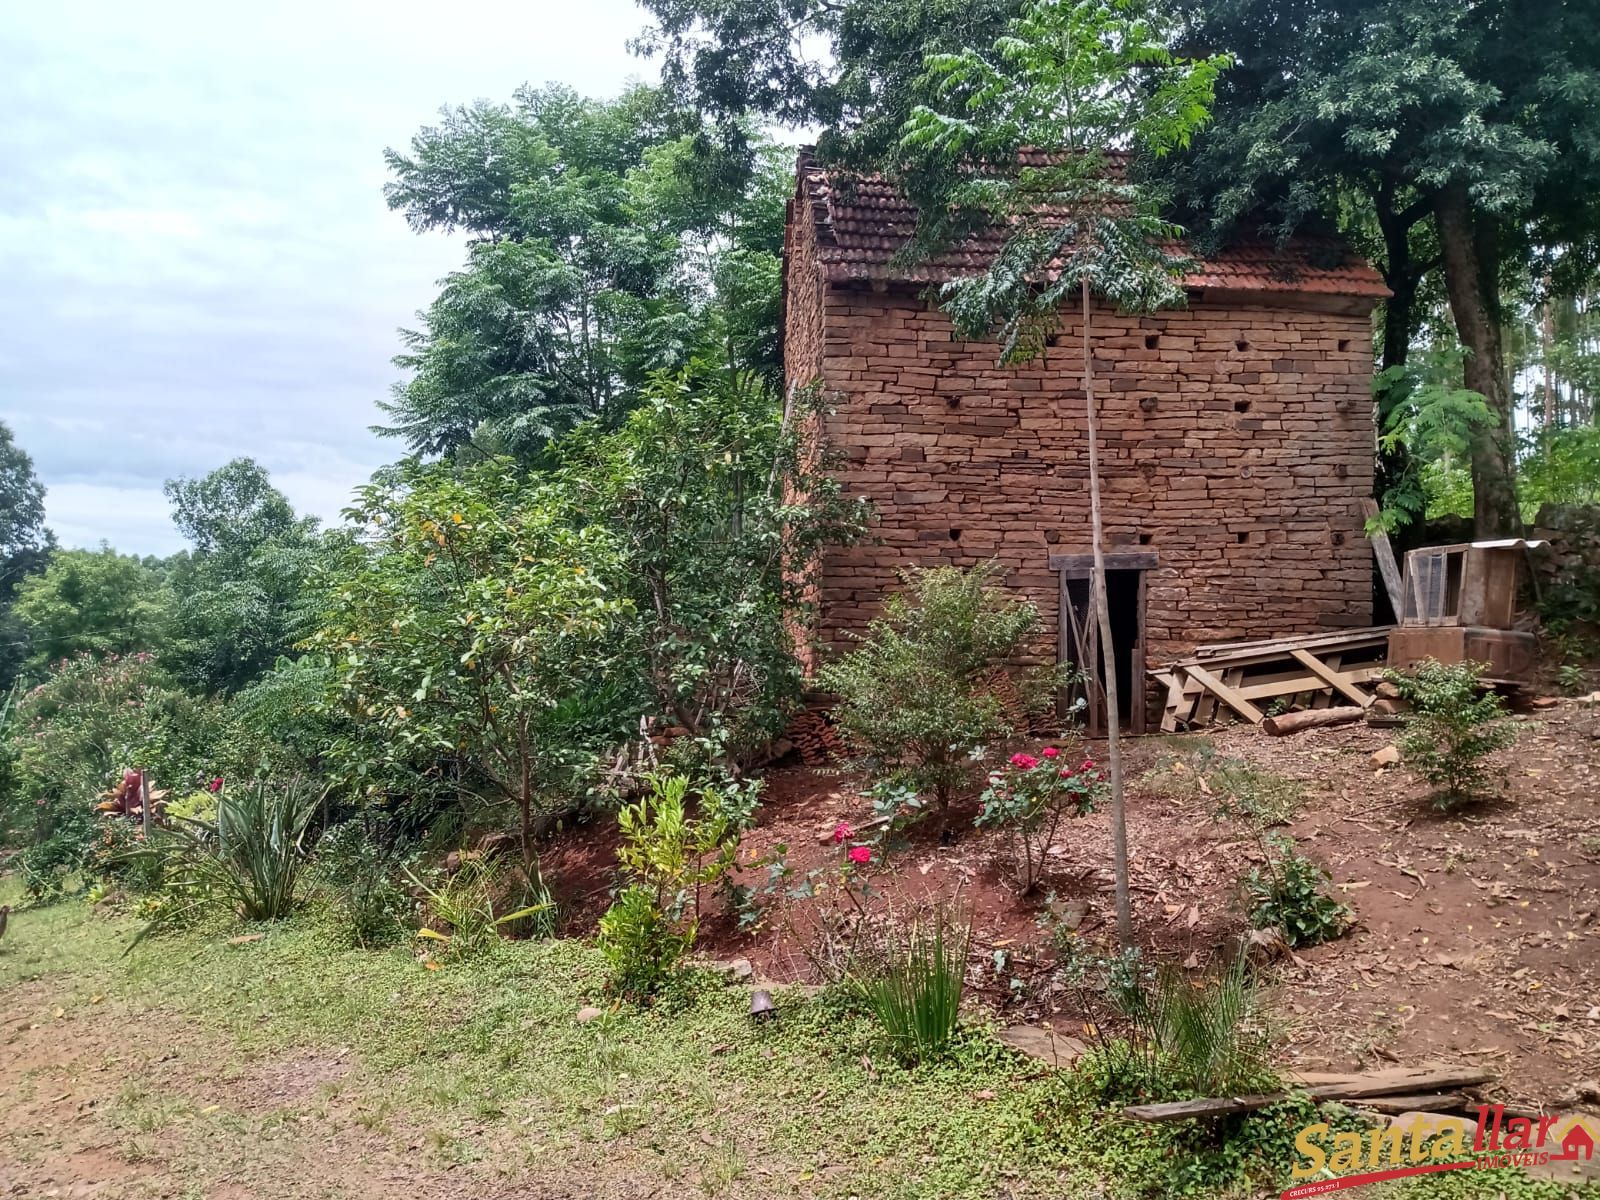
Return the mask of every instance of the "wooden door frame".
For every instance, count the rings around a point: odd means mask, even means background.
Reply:
[[[1098,627],[1093,625],[1088,630],[1079,631],[1069,595],[1069,581],[1091,579],[1095,557],[1091,554],[1051,554],[1048,559],[1049,567],[1058,574],[1058,663],[1069,661],[1067,650],[1069,645],[1078,643],[1087,633],[1091,655],[1097,662],[1086,689],[1088,704],[1086,726],[1091,736],[1099,736],[1105,731],[1102,719],[1103,694],[1098,675]],[[1147,724],[1147,699],[1144,679],[1148,576],[1158,565],[1158,555],[1152,551],[1106,552],[1103,563],[1107,574],[1117,570],[1138,572],[1136,608],[1136,638],[1130,650],[1129,733],[1136,735],[1145,733]]]

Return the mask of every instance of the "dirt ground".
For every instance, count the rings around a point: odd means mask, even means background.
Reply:
[[[1204,735],[1217,755],[1248,761],[1304,785],[1299,815],[1288,828],[1303,850],[1331,870],[1335,895],[1355,910],[1356,924],[1342,939],[1301,953],[1277,971],[1277,1008],[1287,1020],[1287,1062],[1309,1068],[1349,1069],[1436,1060],[1485,1065],[1499,1073],[1498,1097],[1530,1105],[1571,1106],[1573,1088],[1600,1078],[1600,706],[1565,699],[1524,713],[1517,743],[1494,759],[1500,797],[1456,814],[1438,814],[1425,801],[1425,788],[1404,768],[1377,768],[1370,756],[1393,741],[1393,732],[1360,724],[1272,739],[1247,726]],[[1202,738],[1149,738],[1126,742],[1134,906],[1140,944],[1194,966],[1210,962],[1246,924],[1238,879],[1264,853],[1259,833],[1240,820],[1216,818],[1219,798],[1161,787],[1174,761],[1191,761]],[[973,915],[975,972],[988,999],[1018,1019],[1046,1018],[1067,1026],[1081,1013],[1072,996],[1048,989],[1053,956],[1038,897],[1022,898],[998,860],[999,840],[971,829],[972,804],[951,813],[947,828],[959,835],[944,845],[932,820],[913,830],[909,845],[869,878],[890,904],[905,908],[952,897]],[[836,770],[788,765],[769,771],[759,828],[744,841],[746,861],[784,847],[796,875],[840,861],[830,833],[839,820],[861,825],[873,815],[855,779]],[[1109,820],[1102,812],[1066,826],[1041,893],[1053,894],[1056,911],[1082,911],[1078,932],[1084,943],[1108,942],[1113,918]],[[771,912],[753,936],[715,915],[702,928],[702,947],[718,955],[748,957],[760,976],[781,980],[809,979],[807,904],[773,895]],[[590,923],[606,903],[612,848],[605,836],[557,849],[545,862],[564,888],[575,925]],[[759,888],[764,870],[744,872],[745,883]],[[1000,951],[1004,969],[984,969]]]

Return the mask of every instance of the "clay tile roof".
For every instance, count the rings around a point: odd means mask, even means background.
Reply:
[[[911,236],[917,219],[914,207],[892,184],[876,176],[857,176],[837,185],[826,168],[818,166],[808,150],[801,151],[798,166],[801,195],[814,209],[819,261],[828,282],[871,280],[913,283],[942,282],[983,271],[1003,241],[1002,230],[981,231],[936,256],[909,266],[894,262],[894,255]],[[1197,264],[1184,281],[1186,287],[1247,291],[1314,293],[1345,297],[1385,298],[1390,294],[1379,272],[1334,239],[1304,237],[1281,246],[1271,241],[1237,244]],[[1039,151],[1026,151],[1025,158],[1046,157]]]

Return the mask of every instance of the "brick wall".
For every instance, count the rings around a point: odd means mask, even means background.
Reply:
[[[1359,501],[1372,493],[1371,325],[1364,304],[1343,303],[1344,312],[1262,303],[1262,295],[1207,296],[1188,308],[1139,319],[1100,311],[1094,318],[1106,528],[1111,547],[1154,551],[1160,564],[1148,579],[1146,650],[1152,664],[1201,642],[1368,625],[1371,620],[1371,550],[1363,536]],[[1090,552],[1080,324],[1069,318],[1043,359],[1019,368],[999,368],[994,345],[956,341],[947,318],[910,288],[818,284],[807,254],[810,214],[802,201],[791,224],[786,341],[791,384],[819,377],[835,403],[827,430],[833,449],[846,455],[845,486],[871,500],[878,515],[871,543],[828,553],[822,564],[818,638],[837,645],[842,630],[864,626],[905,566],[999,560],[1008,580],[1038,603],[1049,640],[1039,653],[1053,658],[1059,584],[1048,555]],[[819,287],[820,322],[802,294]]]

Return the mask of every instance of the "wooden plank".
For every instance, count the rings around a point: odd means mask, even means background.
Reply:
[[[1404,616],[1404,590],[1399,566],[1391,543],[1387,534],[1380,531],[1368,535],[1379,567],[1381,577],[1393,611],[1397,620]],[[1370,521],[1378,517],[1380,509],[1375,499],[1369,498],[1362,502],[1363,515]]]
[[[1255,724],[1260,724],[1263,718],[1261,710],[1203,667],[1195,665],[1188,668],[1188,674],[1206,687],[1208,691],[1225,702],[1238,713]]]
[[[1124,552],[1107,552],[1103,556],[1106,571],[1121,570],[1136,570],[1143,571],[1157,569],[1158,557],[1154,551],[1128,551]],[[1047,558],[1050,570],[1063,572],[1068,578],[1088,578],[1093,569],[1093,554],[1052,554]]]
[[[1298,1089],[1316,1099],[1335,1100],[1362,1100],[1372,1097],[1431,1094],[1440,1090],[1471,1086],[1488,1082],[1493,1078],[1492,1072],[1465,1066],[1461,1068],[1423,1068],[1392,1072],[1380,1072],[1370,1076],[1348,1076],[1325,1082],[1312,1082]],[[1263,1108],[1289,1098],[1292,1093],[1288,1091],[1130,1106],[1123,1109],[1123,1117],[1150,1122],[1161,1122],[1230,1114]]]
[[[1323,663],[1314,655],[1304,650],[1296,649],[1290,653],[1296,660],[1334,689],[1363,708],[1369,707],[1374,701],[1376,697],[1362,690],[1346,677]]]
[[[1355,644],[1376,643],[1386,638],[1393,626],[1375,626],[1362,629],[1242,641],[1210,643],[1196,648],[1194,657],[1230,656],[1235,653],[1252,653],[1275,649],[1285,651],[1296,647],[1310,649],[1332,644],[1351,643]]]

